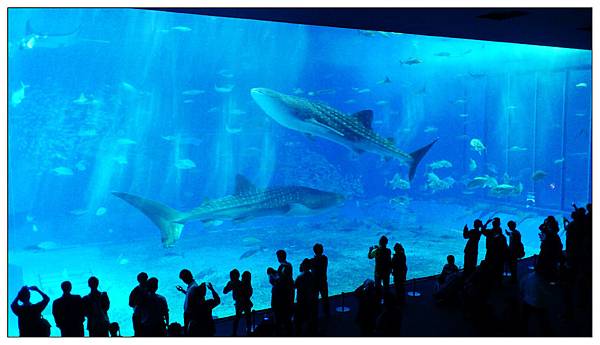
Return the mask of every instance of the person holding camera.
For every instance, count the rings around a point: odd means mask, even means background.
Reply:
[[[50,325],[48,321],[43,318],[41,314],[48,304],[50,299],[45,293],[35,286],[23,286],[18,293],[16,297],[11,304],[11,309],[18,318],[19,337],[48,337],[50,334]],[[30,300],[31,295],[30,290],[39,293],[42,297],[42,301],[32,304]]]
[[[375,259],[375,269],[374,276],[375,286],[377,294],[380,298],[388,292],[391,270],[391,250],[387,248],[388,240],[386,236],[380,236],[379,245],[372,246],[369,248],[368,259]],[[381,286],[383,283],[383,293],[381,290]]]

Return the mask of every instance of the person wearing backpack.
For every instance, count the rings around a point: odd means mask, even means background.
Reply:
[[[88,285],[90,288],[90,293],[83,297],[84,314],[87,319],[87,328],[90,337],[109,337],[109,328],[110,322],[107,313],[110,306],[110,302],[106,292],[101,292],[98,290],[99,282],[98,278],[93,276],[88,279]]]
[[[511,276],[511,282],[515,283],[518,281],[517,272],[517,261],[525,256],[524,248],[523,244],[521,240],[521,234],[516,228],[516,223],[512,220],[507,223],[508,229],[505,231],[507,236],[509,237],[509,242],[507,260],[508,265]]]

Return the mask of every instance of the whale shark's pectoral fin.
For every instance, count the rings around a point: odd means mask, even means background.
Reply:
[[[256,191],[256,186],[249,181],[246,177],[240,174],[238,174],[237,176],[236,174],[235,189],[235,194],[241,194],[250,193]]]
[[[315,124],[328,130],[338,135],[343,137],[344,135],[343,133],[338,130],[320,122],[312,118],[306,121]]]

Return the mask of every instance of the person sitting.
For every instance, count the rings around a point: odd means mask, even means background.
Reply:
[[[121,337],[120,331],[120,327],[118,323],[116,322],[112,322],[109,326],[109,331],[110,337]]]
[[[376,290],[374,281],[370,279],[367,279],[353,292],[357,298],[359,303],[356,317],[356,321],[359,326],[361,336],[372,336],[375,330],[377,317],[381,306]]]
[[[444,266],[442,271],[438,277],[437,281],[439,285],[443,285],[446,281],[447,277],[448,277],[453,274],[459,272],[459,268],[456,266],[455,261],[455,257],[452,255],[448,255],[447,258],[447,262]]]
[[[50,334],[50,325],[47,320],[43,319],[41,314],[48,304],[50,299],[45,293],[35,286],[28,287],[23,285],[16,297],[11,304],[11,309],[18,318],[19,337],[48,337]],[[38,293],[42,296],[42,301],[33,304],[29,301],[31,296],[30,291],[34,291]]]
[[[71,294],[72,286],[71,282],[65,281],[60,285],[64,295],[54,301],[52,307],[52,313],[54,317],[56,325],[60,330],[62,337],[84,337],[84,328],[83,324],[85,319],[83,312],[83,304],[81,296]]]

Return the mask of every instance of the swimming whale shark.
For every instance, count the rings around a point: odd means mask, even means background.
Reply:
[[[242,175],[236,175],[235,193],[218,199],[208,200],[192,210],[186,211],[178,211],[158,202],[123,192],[113,192],[112,194],[124,200],[145,214],[160,230],[163,247],[173,247],[180,237],[185,223],[195,220],[199,220],[206,224],[224,220],[231,220],[235,222],[245,221],[254,218],[268,216],[295,216],[312,215],[324,210],[341,204],[345,198],[339,194],[301,186],[283,186],[260,189],[255,186]]]
[[[109,44],[109,41],[84,38],[80,37],[80,33],[81,25],[74,29],[66,32],[43,32],[36,30],[32,27],[31,22],[27,21],[26,25],[25,36],[19,41],[18,48],[28,50],[36,48],[48,48],[50,49],[68,47],[76,44],[88,42],[91,43],[96,43]]]
[[[307,134],[321,137],[345,146],[359,154],[366,152],[375,153],[387,159],[394,158],[409,166],[409,180],[413,179],[418,165],[424,156],[438,139],[436,139],[427,145],[409,154],[402,151],[395,146],[393,139],[384,138],[372,130],[373,111],[369,110],[363,110],[351,115],[347,115],[323,103],[311,101],[300,97],[283,94],[267,88],[253,88],[250,95],[266,114],[285,127]]]

